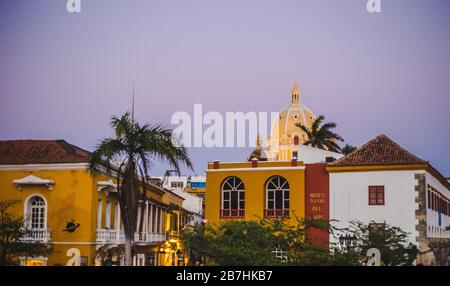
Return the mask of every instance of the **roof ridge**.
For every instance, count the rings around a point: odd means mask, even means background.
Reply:
[[[397,146],[399,148],[404,152],[405,152],[409,155],[413,157],[417,160],[420,161],[427,162],[429,161],[424,160],[417,156],[413,154],[396,142],[394,141],[390,138],[384,134],[381,134],[376,137],[377,138],[383,136],[383,138],[387,139],[389,141],[393,144]]]
[[[346,158],[354,157],[352,155],[356,154],[357,152],[361,150],[366,146],[373,142],[374,141],[379,137],[382,136],[386,136],[382,133],[380,134],[374,138],[373,138],[355,150],[349,154],[337,160],[336,160],[329,164],[332,165],[334,165],[342,161]]]
[[[353,152],[329,164],[332,166],[347,165],[364,165],[387,164],[385,165],[394,164],[405,164],[409,163],[413,164],[428,163],[428,161],[422,159],[408,151],[396,142],[384,134],[382,133],[377,136],[366,143]],[[388,156],[381,156],[380,152],[385,152]],[[377,147],[369,148],[372,146],[376,146]]]

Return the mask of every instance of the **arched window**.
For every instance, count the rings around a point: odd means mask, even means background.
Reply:
[[[296,135],[294,138],[294,145],[299,145],[299,137]]]
[[[270,178],[266,185],[266,204],[265,215],[266,217],[289,216],[289,212],[290,202],[289,185],[288,181],[284,178],[280,176],[275,176]]]
[[[227,178],[222,185],[222,206],[220,216],[224,218],[243,218],[245,215],[245,187],[243,181],[237,177],[233,176]]]
[[[47,213],[46,208],[46,204],[43,198],[39,196],[33,196],[27,200],[26,212],[27,227],[34,230],[41,230],[46,228],[46,219]]]

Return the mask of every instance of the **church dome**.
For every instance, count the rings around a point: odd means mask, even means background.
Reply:
[[[258,134],[256,141],[256,147],[252,152],[248,158],[247,160],[250,161],[254,160],[252,159],[256,159],[259,161],[266,161],[268,160],[266,152],[263,149],[261,145],[261,139],[259,135]]]
[[[306,134],[298,127],[297,128],[296,123],[302,124],[309,129],[316,118],[313,112],[307,107],[300,102],[300,94],[298,84],[295,82],[291,94],[291,103],[282,110],[279,114],[279,116],[274,123],[272,134],[272,139],[278,139],[280,144],[301,144],[307,140]]]

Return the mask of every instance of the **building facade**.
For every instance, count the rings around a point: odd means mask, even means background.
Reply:
[[[12,210],[16,215],[24,218],[24,231],[22,240],[45,243],[52,250],[48,257],[20,257],[21,265],[119,265],[123,263],[124,235],[117,195],[116,174],[98,173],[94,176],[88,169],[89,152],[61,140],[51,141],[28,140],[0,141],[0,200],[19,200]],[[162,187],[150,183],[148,186],[147,197],[142,199],[139,208],[137,223],[138,227],[134,237],[133,265],[179,265],[179,256],[186,258],[180,248],[178,234],[185,221],[182,205],[184,199]]]
[[[417,246],[421,253],[418,257],[416,263],[428,265],[444,265],[448,263],[450,239],[450,185],[444,177],[426,161],[415,156],[384,135],[380,135],[349,155],[329,164],[326,169],[329,174],[330,186],[330,218],[337,221],[335,225],[340,228],[348,227],[351,221],[360,221],[367,224],[387,223],[400,228],[409,234],[408,240],[412,244]]]
[[[205,216],[208,224],[216,224],[231,219],[257,220],[263,218],[271,218],[279,216],[287,216],[294,222],[296,217],[301,218],[305,217],[305,206],[304,202],[305,190],[305,167],[303,163],[295,160],[291,161],[258,161],[254,160],[250,162],[224,163],[216,161],[208,164],[206,172],[207,184],[206,198],[207,202]]]

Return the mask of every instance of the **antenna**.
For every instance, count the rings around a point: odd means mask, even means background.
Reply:
[[[131,113],[132,119],[132,123],[134,123],[134,110],[135,94],[135,82],[133,79],[133,86],[132,101],[132,115]]]

